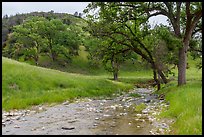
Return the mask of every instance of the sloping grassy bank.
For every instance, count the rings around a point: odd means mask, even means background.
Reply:
[[[131,89],[133,86],[130,84],[119,82],[114,82],[107,79],[107,77],[92,76],[88,76],[77,74],[67,73],[55,70],[38,67],[26,64],[27,63],[22,63],[9,59],[2,57],[2,105],[3,109],[7,110],[12,109],[19,109],[28,107],[32,105],[35,105],[43,103],[60,102],[78,97],[88,97],[107,96],[111,96],[114,92]]]
[[[159,93],[160,95],[161,93],[165,94],[166,101],[169,101],[170,105],[169,109],[168,110],[163,112],[160,116],[162,117],[171,118],[175,119],[175,124],[174,122],[172,126],[172,130],[171,134],[186,135],[201,135],[202,133],[202,70],[199,70],[193,66],[188,69],[187,70],[187,84],[183,86],[177,86],[177,81],[173,81],[167,84]]]

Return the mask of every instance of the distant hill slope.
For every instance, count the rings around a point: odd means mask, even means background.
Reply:
[[[12,28],[13,26],[21,24],[27,17],[33,16],[37,16],[44,17],[48,19],[63,19],[64,23],[67,24],[73,24],[84,25],[84,19],[78,16],[70,15],[72,14],[62,13],[55,13],[52,11],[48,12],[34,12],[23,14],[17,14],[13,16],[4,16],[2,19],[2,46],[5,41],[6,41],[7,37],[8,34],[12,32]]]
[[[107,95],[109,96],[116,91],[120,90],[124,90],[131,87],[129,84],[118,82],[114,82],[106,78],[108,77],[92,76],[87,76],[79,74],[67,73],[56,70],[33,66],[26,63],[22,63],[8,58],[2,57],[2,105],[3,109],[25,108],[25,107],[38,104],[45,103],[60,102],[66,100],[72,99],[76,97],[90,97]]]

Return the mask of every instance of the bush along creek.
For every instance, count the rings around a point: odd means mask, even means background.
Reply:
[[[171,119],[166,119],[159,117],[159,114],[167,109],[168,109],[169,105],[162,96],[159,96],[153,93],[153,89],[147,88],[136,88],[128,92],[124,92],[116,94],[114,98],[98,99],[93,99],[87,98],[81,99],[77,99],[73,102],[67,101],[61,104],[53,106],[49,106],[41,105],[33,107],[33,109],[29,110],[15,110],[7,112],[2,111],[2,133],[5,134],[81,134],[104,135],[119,135],[123,134],[138,135],[159,135],[166,134],[170,133],[170,126],[174,121]]]

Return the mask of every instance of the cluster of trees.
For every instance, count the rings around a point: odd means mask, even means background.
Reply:
[[[109,39],[99,38],[92,36],[90,36],[85,40],[84,45],[89,53],[89,54],[88,58],[92,66],[96,67],[101,65],[102,64],[106,70],[112,73],[113,73],[113,78],[114,80],[118,80],[118,75],[120,68],[121,64],[123,64],[126,60],[135,59],[137,58],[135,54],[131,51],[129,49],[127,50],[122,51],[123,49],[122,45],[120,46],[116,43],[113,41]]]
[[[49,20],[54,19],[60,19],[64,21],[62,22],[68,25],[71,24],[75,24],[74,19],[75,21],[75,16],[65,13],[54,13],[54,11],[52,10],[48,12],[34,12],[22,14],[10,15],[8,18],[8,15],[3,16],[2,21],[2,44],[5,44],[5,42],[8,38],[8,34],[13,32],[13,26],[19,25],[22,24],[25,19],[29,17],[43,17]]]
[[[33,16],[29,18],[19,18],[16,24],[11,22],[11,18],[5,16],[2,21],[2,38],[4,33],[6,36],[3,46],[3,55],[8,57],[15,58],[24,57],[24,59],[33,59],[37,66],[40,54],[46,54],[54,61],[57,59],[59,55],[63,55],[69,62],[73,56],[77,55],[78,51],[79,45],[83,43],[89,53],[89,59],[95,67],[101,62],[105,68],[107,70],[113,73],[114,80],[118,80],[118,74],[121,64],[125,61],[129,59],[135,60],[139,56],[151,66],[153,73],[153,77],[159,90],[160,88],[160,83],[168,83],[168,74],[172,74],[171,69],[172,66],[177,66],[178,70],[178,85],[182,85],[186,83],[187,52],[190,51],[190,52],[194,58],[202,58],[202,2],[91,2],[84,11],[87,16],[87,25],[78,27],[72,22],[71,18],[67,18],[64,14],[58,14],[53,11],[46,13],[31,13],[35,15],[40,14],[40,16]],[[158,25],[151,29],[148,19],[158,15],[163,15],[168,18],[169,26]],[[79,16],[76,11],[73,17]],[[202,65],[200,62],[199,66],[201,69]],[[84,27],[84,31],[80,30]]]
[[[114,43],[112,47],[113,51],[118,55],[127,51],[131,51],[135,53],[140,56],[150,64],[153,71],[155,82],[160,90],[160,77],[162,80],[162,82],[167,83],[168,81],[165,75],[165,72],[169,72],[169,67],[172,63],[178,67],[178,85],[182,85],[186,83],[187,51],[190,51],[189,48],[197,53],[202,50],[202,46],[200,42],[191,42],[193,41],[197,41],[195,35],[202,32],[202,2],[91,2],[84,11],[87,15],[89,26],[90,26],[89,31],[92,35],[94,37],[108,41],[107,45]],[[154,29],[150,29],[148,22],[148,19],[153,16],[157,16],[158,15],[163,15],[168,18],[169,26],[159,26]],[[93,12],[94,10],[96,10],[94,15]],[[109,46],[105,49],[111,48]],[[118,49],[120,50],[118,53]],[[109,53],[105,55],[109,55]]]
[[[30,17],[25,20],[24,20],[22,24],[14,26],[13,29],[13,33],[9,33],[9,38],[2,52],[4,56],[17,59],[21,57],[25,60],[32,59],[35,61],[36,65],[38,65],[39,57],[40,55],[45,54],[49,56],[53,61],[55,61],[59,55],[63,55],[67,60],[67,61],[71,61],[71,57],[77,55],[78,55],[78,49],[81,42],[80,37],[80,30],[74,25],[70,25],[64,24],[62,20],[58,19],[53,19],[49,20],[43,17]]]

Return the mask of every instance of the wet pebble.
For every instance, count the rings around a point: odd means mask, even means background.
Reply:
[[[68,101],[63,102],[65,103],[61,103],[64,105],[69,105],[70,102]]]
[[[146,121],[143,119],[139,119],[139,121],[144,122]]]
[[[142,110],[142,113],[146,114],[150,111],[147,110]]]
[[[11,119],[12,118],[7,117],[5,121],[10,121]]]
[[[24,118],[22,118],[22,121],[28,121]]]
[[[95,123],[93,126],[97,126],[99,125]]]
[[[144,103],[149,103],[151,101],[148,99],[144,99]]]
[[[15,124],[14,128],[20,128],[20,126],[16,125]]]
[[[105,105],[102,103],[100,103],[100,105]]]
[[[109,107],[115,110],[116,108],[116,106],[111,106]]]
[[[138,121],[140,120],[136,118],[135,120]]]
[[[71,120],[67,122],[69,123],[73,123],[77,121],[76,119],[75,120]]]
[[[32,130],[31,128],[31,131],[35,131],[36,129],[37,128],[33,128]]]
[[[136,114],[136,116],[141,117],[143,115],[141,114]]]
[[[5,127],[6,126],[5,122],[2,122],[2,126]]]
[[[168,128],[168,125],[166,123],[162,123],[161,126],[161,128]]]
[[[127,113],[121,113],[118,115],[122,116],[127,115]]]
[[[106,117],[110,117],[112,115],[105,114],[102,116]]]
[[[97,110],[94,112],[98,113],[102,113],[104,111],[102,110]]]
[[[20,120],[21,117],[20,116],[16,116],[15,119],[16,120]]]
[[[72,126],[73,127],[67,127],[63,126],[62,128],[61,126],[61,129],[66,130],[72,130],[76,128]]]

